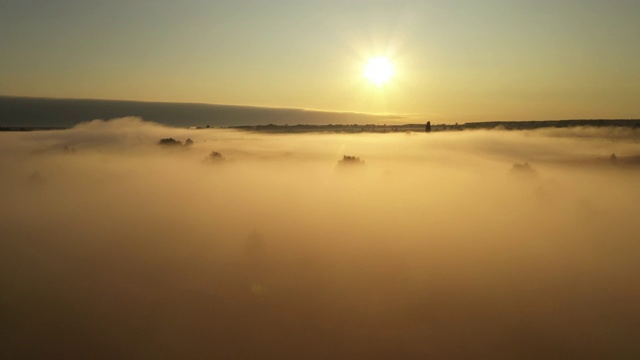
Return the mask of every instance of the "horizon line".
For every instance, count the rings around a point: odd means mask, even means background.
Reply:
[[[346,114],[368,116],[381,118],[414,120],[418,117],[425,117],[424,121],[419,122],[429,121],[433,122],[437,120],[438,115],[423,113],[385,113],[381,114],[352,111],[328,110],[305,108],[252,105],[226,104],[198,102],[162,101],[122,99],[94,98],[61,97],[41,96],[4,95],[0,93],[0,98],[47,100],[93,101],[116,102],[132,103],[155,104],[199,105],[205,106],[260,109],[323,113],[338,114]],[[460,124],[488,123],[529,122],[560,121],[593,121],[602,120],[606,121],[619,120],[639,121],[640,117],[636,118],[618,118],[610,117],[608,118],[563,118],[508,120],[477,120],[462,122]],[[453,119],[449,122],[444,122],[440,124],[454,124]],[[405,124],[416,124],[418,123],[406,122]]]
[[[63,97],[41,96],[4,95],[0,94],[0,98],[14,98],[31,99],[54,100],[94,101],[122,102],[139,103],[164,104],[204,105],[209,106],[220,106],[244,108],[279,110],[303,111],[312,112],[345,114],[362,115],[378,117],[392,117],[390,116],[403,117],[421,116],[424,114],[419,114],[409,113],[405,114],[397,113],[372,113],[353,111],[329,110],[306,108],[288,107],[284,106],[280,107],[276,106],[250,105],[230,104],[195,102],[169,101],[136,100],[126,99],[94,98]]]

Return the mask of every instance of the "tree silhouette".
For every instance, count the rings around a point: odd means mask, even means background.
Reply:
[[[163,138],[157,143],[160,145],[170,146],[173,145],[182,145],[181,141],[176,140],[172,138]]]
[[[216,151],[212,151],[205,159],[205,161],[214,162],[221,162],[226,160],[222,154]]]
[[[339,159],[339,164],[351,165],[364,164],[364,161],[359,158],[360,157],[354,156],[343,155],[343,157],[340,161]]]
[[[515,163],[512,168],[511,170],[513,173],[522,174],[535,174],[535,170],[529,165],[530,164],[526,162],[524,163]]]

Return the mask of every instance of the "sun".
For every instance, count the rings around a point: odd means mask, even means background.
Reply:
[[[380,86],[388,82],[394,74],[394,67],[392,63],[385,57],[376,57],[369,60],[365,66],[364,75],[370,82],[376,85]]]

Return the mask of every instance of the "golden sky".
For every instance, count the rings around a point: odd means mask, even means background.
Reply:
[[[211,103],[378,113],[414,114],[441,122],[464,122],[468,121],[590,118],[640,118],[640,1],[509,0],[499,1],[310,1],[298,0],[250,1],[158,0],[154,1],[0,0],[0,95],[60,97]],[[394,65],[395,74],[388,83],[376,87],[362,75],[368,59],[385,55]]]

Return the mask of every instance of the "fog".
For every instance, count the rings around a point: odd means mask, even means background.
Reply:
[[[640,358],[640,220],[640,140],[638,129],[588,128],[369,134],[266,134],[217,129],[190,130],[167,127],[133,118],[87,122],[68,130],[0,133],[0,279],[1,283],[0,354],[2,358],[185,359],[635,359]],[[159,139],[170,137],[193,145],[158,146]],[[345,155],[358,157],[361,161],[341,161]],[[207,157],[214,150],[223,156]]]

